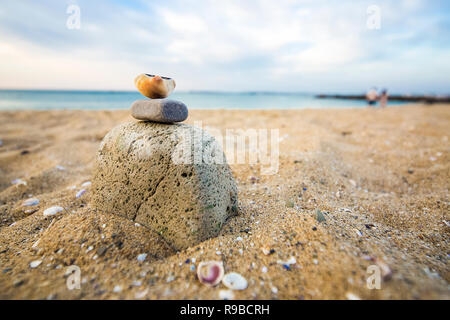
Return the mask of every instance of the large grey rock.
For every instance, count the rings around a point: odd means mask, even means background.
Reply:
[[[185,104],[179,101],[168,99],[145,99],[141,100],[138,100],[133,103],[131,109],[131,115],[135,118],[139,120],[147,120],[157,122],[165,123],[169,123],[180,122],[186,120],[188,116],[188,110]]]
[[[203,130],[189,125],[181,124],[172,125],[147,122],[139,122],[119,125],[110,131],[102,141],[98,153],[92,187],[93,191],[91,205],[95,209],[126,217],[156,231],[169,243],[178,250],[189,247],[218,234],[226,220],[237,211],[237,188],[222,150],[215,139]]]

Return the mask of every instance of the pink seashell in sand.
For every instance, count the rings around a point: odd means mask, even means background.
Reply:
[[[206,262],[201,262],[198,266],[197,271],[197,275],[200,282],[207,285],[211,286],[215,286],[222,280],[224,273],[223,263],[218,261],[208,261]]]

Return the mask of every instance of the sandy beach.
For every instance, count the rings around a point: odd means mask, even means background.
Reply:
[[[127,111],[0,111],[0,299],[219,299],[223,284],[211,288],[200,283],[194,270],[200,262],[211,260],[223,261],[225,272],[238,272],[248,280],[248,288],[233,292],[236,299],[450,299],[449,245],[450,217],[448,189],[450,185],[450,106],[441,104],[429,106],[418,104],[384,109],[272,110],[191,110],[187,123],[202,121],[203,125],[221,129],[254,128],[279,129],[280,146],[279,171],[273,175],[262,175],[258,165],[232,164],[231,168],[238,187],[238,215],[229,219],[218,236],[180,252],[175,252],[158,242],[154,231],[107,212],[94,212],[89,205],[91,194],[89,185],[99,144],[107,132],[120,123],[134,121]],[[387,273],[380,290],[367,288],[367,268],[375,263]],[[73,264],[81,269],[81,289],[67,289],[65,272]],[[64,211],[48,218],[42,212],[52,206],[63,206]],[[166,254],[151,256],[145,263],[137,260],[139,254],[155,250]],[[31,197],[39,199],[38,206],[22,207],[23,201]],[[278,262],[293,258],[297,261],[287,268]],[[38,266],[30,267],[32,261],[42,261]],[[76,198],[82,187],[86,193]]]

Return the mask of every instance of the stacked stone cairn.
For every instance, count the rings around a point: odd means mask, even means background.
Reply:
[[[163,77],[147,74],[141,74],[135,78],[135,84],[140,93],[149,99],[138,100],[133,103],[131,109],[131,115],[138,120],[146,120],[155,122],[166,123],[182,122],[188,118],[188,110],[185,104],[176,100],[164,99],[172,93],[175,88],[176,84],[174,80],[167,77]]]
[[[179,123],[187,119],[188,109],[184,103],[174,100],[166,99],[175,89],[175,81],[170,78],[141,73],[135,80],[136,87],[147,99],[135,101],[131,107],[131,115],[140,121],[121,124],[113,129],[104,137],[97,154],[92,187],[93,191],[91,207],[96,210],[121,216],[152,229],[176,250],[185,249],[217,235],[228,218],[237,213],[237,187],[221,147],[214,138],[201,128]]]

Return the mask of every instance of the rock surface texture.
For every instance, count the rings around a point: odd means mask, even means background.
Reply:
[[[116,127],[107,134],[100,145],[94,174],[91,206],[95,209],[125,217],[150,228],[158,233],[177,250],[185,249],[218,234],[226,219],[237,212],[237,188],[230,169],[221,148],[213,137],[201,129],[189,125],[181,124],[170,125],[150,122],[125,123]]]
[[[138,100],[133,103],[131,107],[131,114],[135,119],[153,121],[163,123],[169,123],[180,122],[186,120],[188,116],[188,110],[185,104],[179,101],[168,99],[145,99],[141,100]]]

